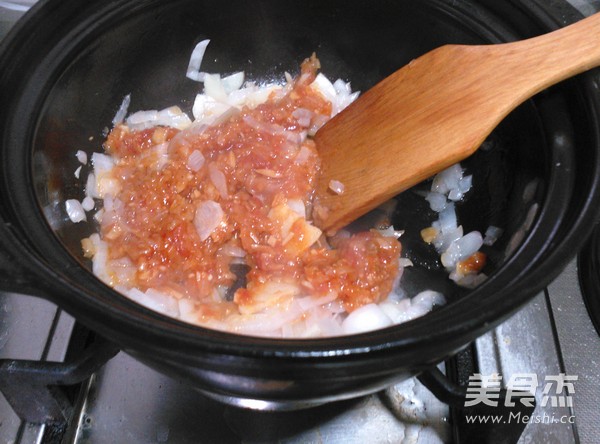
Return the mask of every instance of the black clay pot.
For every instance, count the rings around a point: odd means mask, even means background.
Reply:
[[[13,30],[0,46],[0,158],[1,164],[0,289],[36,295],[55,302],[79,320],[146,364],[192,383],[198,389],[229,402],[261,408],[295,407],[368,393],[423,370],[447,358],[517,310],[556,275],[584,242],[597,218],[600,196],[599,100],[594,73],[588,73],[543,92],[511,114],[490,137],[483,148],[463,164],[474,177],[474,189],[457,211],[466,230],[485,230],[490,224],[505,228],[504,235],[487,252],[490,259],[485,271],[491,278],[471,292],[451,285],[432,250],[419,239],[419,231],[435,219],[422,198],[410,191],[401,195],[394,225],[408,230],[403,240],[405,253],[417,264],[402,278],[409,291],[426,287],[444,291],[450,303],[420,319],[398,326],[356,336],[314,340],[278,340],[237,336],[184,324],[143,308],[108,288],[93,276],[81,252],[80,240],[95,230],[93,223],[72,225],[64,210],[64,200],[83,197],[83,183],[74,177],[76,150],[99,151],[102,138],[125,94],[132,93],[131,110],[162,108],[176,103],[188,111],[199,84],[184,78],[193,45],[205,38],[212,39],[204,70],[229,73],[243,68],[250,79],[282,78],[284,71],[297,72],[299,62],[316,50],[328,77],[349,79],[356,90],[364,90],[421,54],[446,43],[495,43],[525,38],[552,30],[577,16],[564,2],[472,0],[282,1],[104,1],[49,0],[40,2]]]

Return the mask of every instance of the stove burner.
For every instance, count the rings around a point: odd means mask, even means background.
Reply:
[[[579,279],[584,301],[593,324],[600,336],[600,223],[595,228],[590,238],[578,256],[578,269]]]

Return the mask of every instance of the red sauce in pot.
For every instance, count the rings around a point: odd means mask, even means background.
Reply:
[[[237,277],[232,271],[232,264],[243,263],[248,266],[247,285],[235,292],[233,303],[243,312],[255,312],[266,302],[259,297],[266,283],[275,281],[292,284],[307,294],[316,296],[334,293],[349,311],[368,303],[377,302],[389,293],[398,274],[399,242],[376,231],[366,232],[337,240],[334,249],[317,228],[309,224],[313,192],[319,172],[319,158],[313,141],[306,137],[307,126],[299,123],[298,115],[310,116],[313,123],[331,115],[331,104],[310,86],[316,75],[318,61],[314,58],[303,62],[301,73],[289,91],[273,94],[267,102],[252,109],[245,108],[215,126],[195,126],[183,131],[162,127],[133,132],[125,126],[117,126],[108,136],[104,149],[117,161],[112,173],[118,184],[119,191],[114,197],[115,209],[101,221],[101,235],[108,246],[109,260],[126,259],[136,269],[128,284],[143,291],[152,288],[205,303],[204,316],[219,318],[234,306],[223,299],[225,289],[233,284]]]

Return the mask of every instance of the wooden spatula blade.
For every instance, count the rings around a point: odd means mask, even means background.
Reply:
[[[314,217],[317,225],[330,232],[338,229],[399,193],[472,154],[507,114],[528,98],[549,86],[600,64],[600,15],[596,14],[574,25],[546,35],[515,43],[477,46],[449,45],[437,49],[413,61],[375,86],[317,132],[315,138],[322,161],[322,174],[317,189]],[[332,181],[343,183],[343,193],[336,187],[331,187]]]

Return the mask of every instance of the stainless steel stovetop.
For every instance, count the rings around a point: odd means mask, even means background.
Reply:
[[[246,411],[222,405],[205,397],[181,383],[149,369],[121,352],[85,383],[77,399],[71,427],[60,431],[64,443],[237,443],[241,442],[330,443],[435,443],[452,441],[449,408],[437,400],[414,378],[378,394],[295,413],[266,413]],[[589,318],[579,288],[576,264],[573,260],[556,280],[511,319],[476,341],[475,355],[479,370],[483,375],[502,374],[505,382],[512,375],[537,375],[540,379],[561,373],[579,377],[574,384],[573,406],[542,406],[542,390],[536,390],[536,417],[549,418],[548,422],[528,423],[519,443],[600,443],[600,339]],[[25,359],[60,361],[64,359],[75,323],[69,315],[46,301],[15,294],[0,294],[0,359]],[[21,444],[53,442],[47,426],[22,422],[0,393],[0,442]],[[34,0],[0,1],[0,39]],[[568,0],[585,15],[600,11],[600,1]],[[560,422],[560,418],[574,418],[574,423]]]

